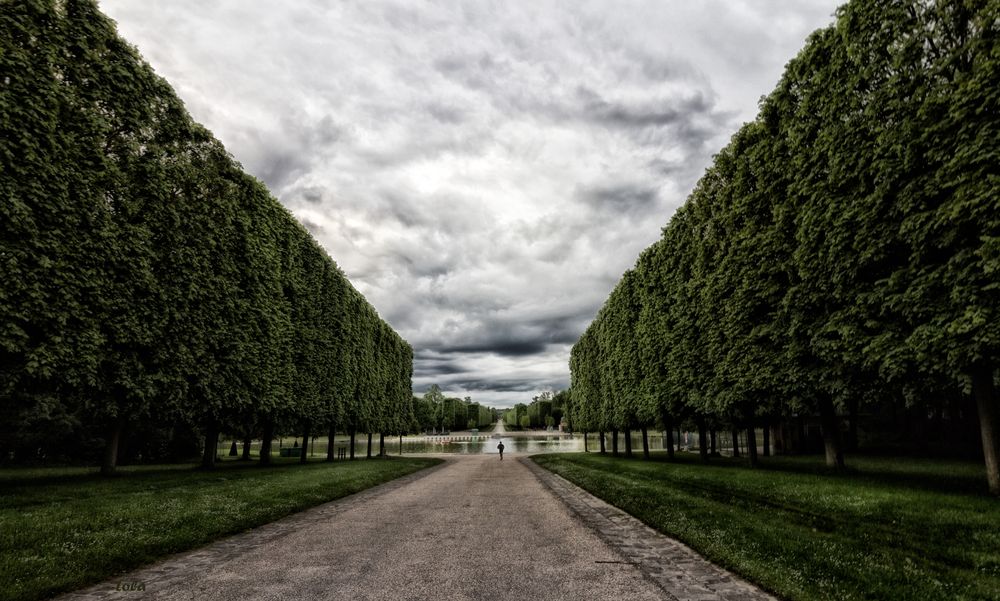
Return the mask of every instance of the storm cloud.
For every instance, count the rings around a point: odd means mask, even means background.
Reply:
[[[414,389],[419,393],[436,382],[448,393],[503,407],[527,400],[542,390],[569,386],[568,352],[621,275],[655,238],[718,151],[742,122],[753,118],[759,98],[775,87],[782,69],[812,30],[830,23],[836,4],[830,0],[577,2],[453,3],[395,1],[274,3],[257,0],[142,2],[103,0],[100,7],[118,22],[121,34],[173,85],[190,110],[316,237],[359,289],[415,349]]]

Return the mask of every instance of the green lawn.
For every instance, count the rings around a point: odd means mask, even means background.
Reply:
[[[297,464],[292,461],[261,469],[252,464],[228,462],[213,472],[194,470],[191,465],[123,468],[120,475],[107,479],[96,476],[91,468],[0,469],[0,600],[33,600],[94,583],[148,563],[166,554],[194,548],[226,535],[236,533],[439,463],[435,458],[394,458],[367,461]]]
[[[786,599],[809,601],[832,599],[927,600],[1000,599],[1000,500],[987,496],[984,469],[979,464],[883,457],[849,457],[850,471],[841,475],[826,471],[818,457],[762,458],[763,469],[751,470],[741,461],[721,457],[704,466],[694,457],[682,453],[674,464],[655,454],[653,462],[579,453],[533,456],[534,461],[626,511],[660,531],[686,543],[706,557]]]

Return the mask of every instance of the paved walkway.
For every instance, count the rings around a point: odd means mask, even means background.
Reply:
[[[218,599],[222,600],[405,599],[573,599],[674,599],[699,601],[769,599],[759,591],[695,556],[692,552],[527,460],[506,455],[502,463],[496,455],[449,456],[442,466],[426,470],[166,560],[61,599]],[[120,582],[142,582],[145,592],[115,590]]]

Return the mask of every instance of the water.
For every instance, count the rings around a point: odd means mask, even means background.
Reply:
[[[476,436],[461,434],[446,436],[417,436],[403,437],[402,454],[498,454],[497,444],[502,441],[505,447],[505,453],[530,454],[572,452],[583,452],[584,446],[582,434],[518,434],[502,433],[499,438],[493,438],[491,434],[487,433]],[[385,442],[386,452],[391,455],[400,455],[400,438],[387,436]],[[326,456],[326,437],[318,437],[312,445],[312,457]],[[650,450],[664,449],[662,433],[649,432]],[[355,455],[363,457],[367,452],[367,437],[359,434],[355,443]],[[589,434],[587,446],[592,453],[599,450],[598,434]],[[639,455],[642,451],[641,433],[633,434],[633,451]],[[339,435],[336,440],[336,447],[346,449],[350,439]],[[230,441],[220,441],[220,455],[227,455]],[[378,436],[373,439],[372,454],[378,454]],[[259,450],[260,442],[255,440],[251,448],[255,455]],[[293,439],[285,438],[281,447],[291,447]],[[275,440],[273,444],[274,454],[278,455],[279,441]],[[609,433],[606,437],[607,449],[611,450],[611,438]],[[624,452],[624,441],[619,439],[620,450]]]
[[[473,436],[435,436],[403,438],[403,454],[437,453],[460,454],[498,454],[497,445],[502,441],[505,447],[505,453],[532,454],[545,453],[584,452],[584,444],[582,435],[535,435],[523,436],[504,434],[499,438],[492,438],[488,435]],[[663,435],[650,433],[649,438],[650,450],[658,450],[663,448]],[[399,438],[392,439],[386,438],[386,447],[388,454],[399,455]],[[590,451],[599,451],[599,444],[596,433],[588,436],[588,447]],[[637,453],[642,453],[642,444],[641,433],[633,436],[633,450]],[[366,443],[359,440],[355,447],[356,454],[366,452]],[[611,450],[610,434],[607,438],[607,449]],[[624,452],[624,442],[620,440],[620,449]],[[377,453],[377,440],[373,451]]]
[[[505,436],[499,438],[481,437],[428,437],[421,439],[403,439],[403,454],[415,453],[493,454],[498,454],[497,445],[502,441],[506,453],[546,453],[583,451],[582,437],[552,435],[548,436],[521,437]],[[397,438],[391,446],[386,440],[387,451],[391,454],[399,454],[399,442]]]

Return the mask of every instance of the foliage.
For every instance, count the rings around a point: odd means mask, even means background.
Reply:
[[[413,429],[426,432],[433,431],[458,430],[487,427],[495,421],[492,410],[475,402],[468,396],[463,399],[449,397],[445,397],[439,386],[434,383],[422,397],[414,397],[415,425]]]
[[[541,428],[560,425],[571,403],[569,390],[555,392],[545,390],[533,398],[530,404],[519,403],[514,407],[503,412],[503,418],[508,427],[519,428]],[[527,426],[522,425],[522,416],[528,416]]]

